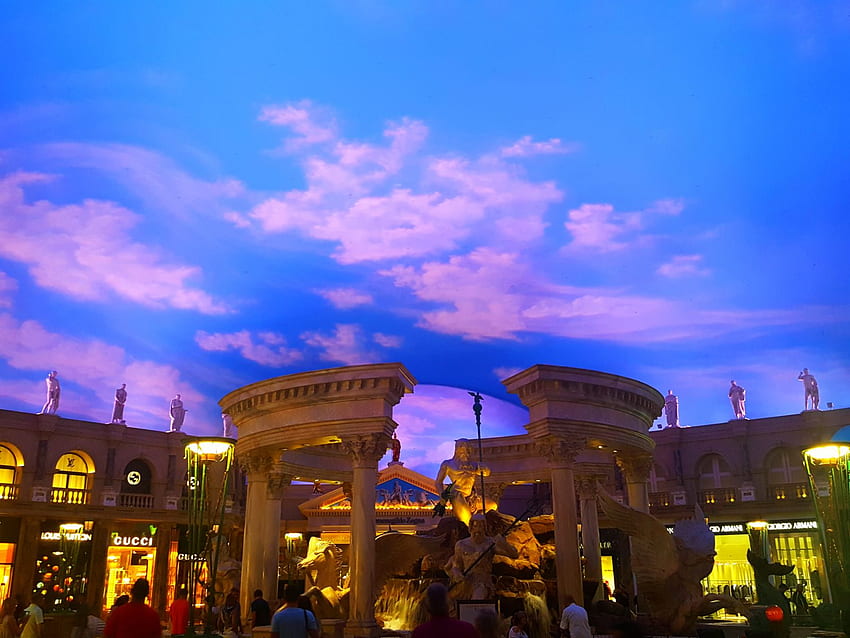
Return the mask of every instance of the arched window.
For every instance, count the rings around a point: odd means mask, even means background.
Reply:
[[[88,480],[89,476],[94,470],[93,466],[80,454],[76,452],[69,452],[61,456],[56,465],[53,479],[52,502],[87,504],[89,499]]]
[[[128,463],[124,470],[119,497],[119,505],[123,507],[153,507],[152,484],[152,473],[149,465],[143,459],[134,459]]]
[[[778,500],[790,500],[805,499],[809,497],[809,489],[801,455],[785,448],[779,448],[769,454],[765,463],[765,472],[768,485],[769,497]]]
[[[650,471],[648,482],[648,487],[650,503],[651,507],[668,507],[671,503],[671,498],[668,489],[668,484],[665,470],[655,462]]]
[[[19,456],[13,448],[6,444],[0,444],[0,500],[17,499],[18,487],[17,485],[19,477],[18,469],[22,463]]]
[[[737,501],[735,479],[728,463],[719,454],[709,454],[702,459],[698,466],[698,489],[700,493],[700,501],[704,504],[709,505],[717,503],[732,503]]]

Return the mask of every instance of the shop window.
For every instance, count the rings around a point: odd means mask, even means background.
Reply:
[[[51,501],[61,503],[84,504],[89,503],[89,495],[88,482],[89,476],[94,470],[93,465],[86,460],[80,453],[71,452],[62,455],[56,465],[53,479]]]
[[[776,500],[800,500],[809,498],[809,490],[807,480],[800,455],[791,453],[788,449],[781,448],[772,452],[766,459],[765,466],[770,498]]]
[[[5,444],[0,444],[0,500],[12,500],[18,498],[18,491],[19,469],[23,464],[19,453],[11,445]]]

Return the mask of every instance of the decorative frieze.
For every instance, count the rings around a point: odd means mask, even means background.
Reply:
[[[359,435],[344,439],[340,444],[343,451],[351,457],[355,467],[372,466],[377,467],[377,463],[385,454],[387,449],[390,444],[390,437],[382,433],[372,433],[374,434]]]

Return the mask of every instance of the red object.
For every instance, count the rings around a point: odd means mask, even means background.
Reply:
[[[177,598],[171,604],[169,611],[171,626],[171,633],[179,635],[185,634],[188,626],[189,612],[189,604],[187,598]]]
[[[135,602],[130,602],[111,611],[108,617],[104,631],[105,638],[161,638],[160,618],[156,611],[143,603]]]
[[[779,622],[783,621],[784,617],[784,613],[782,609],[778,606],[771,606],[765,609],[764,614],[766,619],[771,622]]]

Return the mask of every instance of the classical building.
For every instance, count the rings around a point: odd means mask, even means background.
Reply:
[[[187,517],[187,469],[184,453],[185,435],[63,418],[59,416],[0,410],[0,599],[19,593],[27,600],[34,589],[46,593],[46,611],[65,609],[84,599],[96,610],[105,610],[141,576],[151,581],[151,604],[162,613],[173,598],[176,582],[186,583],[189,555],[185,544]],[[233,512],[226,525],[233,525]]]

